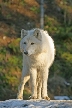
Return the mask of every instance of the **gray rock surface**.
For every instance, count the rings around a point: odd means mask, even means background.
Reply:
[[[49,100],[51,101],[43,100],[24,100],[10,99],[12,100],[0,101],[0,108],[72,108],[72,100]]]

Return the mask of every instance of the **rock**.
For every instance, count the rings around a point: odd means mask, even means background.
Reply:
[[[49,100],[51,101],[43,100],[24,100],[10,99],[12,100],[0,101],[0,108],[72,108],[72,100]]]
[[[49,79],[48,89],[50,90],[50,93],[55,95],[58,96],[70,95],[70,93],[69,93],[71,90],[71,83],[69,81],[69,83],[63,78],[59,76],[56,75],[54,76],[53,77]],[[69,88],[70,88],[70,89],[69,90]]]
[[[3,36],[3,40],[7,39],[6,38],[6,36]]]
[[[71,99],[67,96],[54,96],[54,99],[57,100],[69,100]]]

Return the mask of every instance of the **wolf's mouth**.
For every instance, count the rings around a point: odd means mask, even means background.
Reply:
[[[23,54],[28,55],[28,52],[26,51],[23,52],[25,53]]]

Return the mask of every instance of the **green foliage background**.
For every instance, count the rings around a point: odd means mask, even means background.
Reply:
[[[40,27],[40,1],[38,0],[32,0],[32,2],[30,2],[27,0],[18,0],[14,1],[8,0],[1,0],[0,5],[0,43],[1,41],[0,46],[0,100],[3,100],[12,98],[16,98],[18,85],[19,85],[22,67],[22,55],[19,48],[20,36],[20,32],[22,28],[27,29],[35,28],[36,27]],[[56,50],[56,54],[54,63],[50,69],[49,79],[53,77],[55,75],[59,76],[63,78],[70,83],[70,86],[66,88],[67,90],[66,95],[72,95],[72,80],[71,82],[72,76],[72,15],[71,17],[72,11],[72,5],[70,1],[64,0],[66,1],[62,0],[60,3],[60,0],[45,0],[45,9],[44,24],[44,29],[47,30],[54,40]],[[26,90],[24,91],[25,97],[25,99],[28,99],[30,92],[27,83]],[[2,39],[5,35],[6,39]],[[9,42],[7,41],[8,39],[9,41]],[[57,95],[59,95],[58,92]],[[66,12],[66,17],[65,15]]]

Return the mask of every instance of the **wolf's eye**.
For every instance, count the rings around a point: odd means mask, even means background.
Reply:
[[[26,44],[26,42],[22,43],[25,44]]]
[[[32,46],[34,43],[31,43]]]

